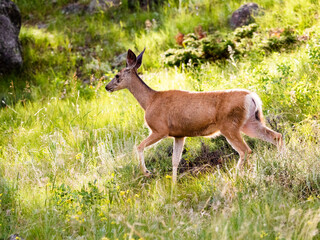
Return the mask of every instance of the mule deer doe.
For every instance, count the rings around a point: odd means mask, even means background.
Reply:
[[[266,127],[263,121],[263,117],[260,98],[254,93],[247,90],[242,90],[236,89],[232,90],[205,92],[192,92],[175,90],[163,91],[156,91],[147,86],[137,74],[137,69],[141,66],[144,49],[138,57],[129,49],[127,54],[126,67],[119,72],[112,81],[107,84],[106,90],[111,92],[127,88],[134,96],[145,111],[145,120],[148,126],[151,130],[149,137],[142,141],[137,148],[140,162],[140,167],[145,176],[149,176],[150,174],[145,165],[144,156],[144,148],[153,144],[166,137],[174,137],[174,145],[172,158],[173,170],[173,174],[172,179],[175,184],[177,176],[177,168],[181,158],[185,137],[204,136],[208,136],[222,134],[232,146],[241,155],[236,168],[241,168],[244,162],[246,155],[253,153],[241,136],[241,132],[251,137],[255,137],[269,142],[275,145],[280,149],[283,144],[282,139],[282,135]]]

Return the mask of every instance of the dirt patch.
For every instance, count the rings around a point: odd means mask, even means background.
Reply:
[[[220,165],[223,166],[226,164],[234,164],[235,159],[238,159],[238,155],[236,151],[228,144],[224,137],[221,136],[211,140],[212,144],[209,142],[201,141],[201,146],[198,145],[196,152],[188,152],[188,145],[186,145],[183,151],[182,158],[179,164],[178,171],[179,174],[185,173],[188,174],[196,175],[199,173],[204,173],[211,172],[215,171],[216,167]],[[150,160],[147,161],[148,165],[147,167],[153,171],[157,172],[160,174],[171,174],[172,170],[172,161],[173,145],[171,141],[167,141],[162,144],[157,145],[152,157],[146,157]],[[194,144],[192,148],[196,147]]]
[[[221,165],[227,162],[232,160],[234,158],[235,152],[231,149],[227,147],[223,147],[217,150],[213,151],[210,150],[209,146],[205,144],[202,141],[201,145],[201,149],[199,154],[195,159],[191,160],[187,160],[184,158],[181,159],[178,170],[179,173],[190,172],[196,174],[202,172],[209,172],[213,170],[216,166]]]

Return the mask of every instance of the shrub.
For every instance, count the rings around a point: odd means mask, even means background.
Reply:
[[[269,38],[267,40],[262,48],[270,52],[272,52],[277,51],[275,52],[283,51],[289,49],[290,49],[298,42],[297,35],[293,34],[295,33],[293,29],[289,27],[287,27],[277,35],[272,36]]]
[[[199,63],[201,60],[202,52],[195,48],[184,48],[180,49],[170,49],[164,53],[165,63],[166,65],[171,66],[178,66],[182,64],[182,63],[186,64],[190,62],[195,63]]]
[[[209,37],[201,40],[203,52],[204,52],[204,58],[208,60],[212,60],[213,61],[221,59],[226,59],[230,57],[230,54],[228,50],[228,46],[229,46],[236,51],[235,54],[236,56],[239,52],[239,51],[235,49],[235,44],[229,39],[224,39],[219,42],[213,37]]]
[[[235,37],[239,39],[244,38],[251,38],[253,37],[253,33],[258,30],[258,25],[255,23],[251,24],[247,26],[244,26],[240,28],[235,29],[234,33]]]
[[[293,29],[289,27],[282,29],[269,30],[269,37],[266,37],[266,33],[258,32],[258,24],[252,24],[236,29],[234,32],[224,35],[219,32],[213,33],[203,38],[201,38],[192,33],[185,36],[181,47],[167,50],[163,55],[165,65],[170,66],[178,66],[182,64],[186,64],[197,65],[202,62],[222,60],[230,58],[230,53],[229,49],[232,49],[233,53],[233,57],[257,54],[264,55],[265,53],[278,52],[294,48],[298,42],[298,38]]]
[[[225,40],[220,33],[216,32],[215,34],[212,34],[207,37],[200,39],[194,34],[190,34],[186,35],[183,42],[183,46],[177,49],[171,49],[167,50],[164,54],[164,61],[165,65],[172,66],[191,63],[194,65],[197,65],[202,62],[207,61],[214,61],[229,58],[230,54],[228,50],[228,45],[235,50],[235,45],[233,41],[227,38]],[[235,54],[240,53],[236,49]]]

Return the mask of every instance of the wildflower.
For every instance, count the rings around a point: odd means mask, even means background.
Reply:
[[[125,195],[125,191],[120,191],[120,196],[121,196]]]
[[[260,238],[264,238],[265,237],[269,235],[264,231],[262,231],[260,235]]]
[[[100,142],[99,145],[100,146],[104,145],[104,142]]]
[[[93,89],[93,86],[91,85],[88,87],[91,89]]]
[[[311,201],[310,202],[314,200],[314,198],[311,194],[307,199],[307,201]]]
[[[78,160],[82,157],[82,153],[78,153],[76,156],[76,160]]]
[[[140,196],[137,194],[135,194],[135,198],[139,198]]]
[[[110,239],[106,237],[102,237],[104,238],[101,238],[101,240],[108,240]]]
[[[166,179],[171,179],[172,177],[170,175],[166,175]]]

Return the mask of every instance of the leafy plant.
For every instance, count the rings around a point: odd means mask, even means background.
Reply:
[[[269,37],[262,47],[264,49],[270,52],[272,52],[277,51],[277,52],[286,50],[291,49],[295,46],[296,43],[298,43],[297,37],[294,33],[294,31],[291,27],[287,27],[282,30],[279,35]]]
[[[286,28],[277,35],[266,38],[264,38],[263,33],[258,31],[258,24],[251,24],[249,25],[238,28],[232,33],[224,35],[217,31],[205,37],[200,39],[194,34],[187,34],[184,38],[181,48],[167,50],[163,55],[165,65],[172,66],[177,66],[188,63],[191,67],[207,61],[213,62],[219,60],[229,59],[231,57],[229,49],[231,48],[233,52],[231,58],[250,55],[269,53],[276,51],[283,51],[294,48],[297,44],[298,40],[293,30],[289,27]]]
[[[236,38],[236,39],[247,38],[251,38],[253,37],[253,33],[257,31],[259,26],[255,23],[253,23],[246,26],[240,27],[235,29],[234,34]]]

